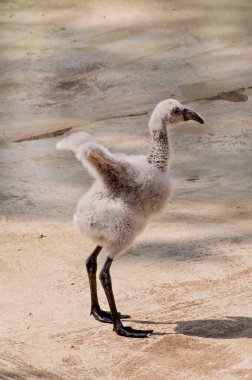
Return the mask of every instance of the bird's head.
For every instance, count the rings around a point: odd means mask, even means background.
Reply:
[[[204,124],[204,120],[195,112],[187,108],[180,104],[180,102],[175,99],[167,99],[160,102],[155,108],[150,118],[149,124],[151,129],[156,130],[154,129],[159,129],[162,124],[166,126],[189,120],[193,120],[201,124]]]

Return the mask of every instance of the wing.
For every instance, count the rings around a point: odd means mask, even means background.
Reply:
[[[80,146],[77,152],[76,157],[85,166],[90,170],[91,168],[91,173],[96,177],[102,178],[105,184],[109,186],[110,188],[115,189],[121,186],[127,175],[128,169],[127,163],[119,159],[103,146],[94,142],[90,142]]]
[[[58,142],[56,146],[59,149],[71,150],[75,153],[76,157],[89,171],[92,176],[102,179],[108,186],[114,189],[121,185],[125,180],[125,176],[127,172],[127,163],[115,156],[107,149],[103,146],[95,142],[93,138],[88,134],[84,132],[78,132],[66,137]]]
[[[76,154],[78,149],[81,145],[86,143],[89,142],[94,142],[94,140],[88,133],[82,132],[76,132],[66,137],[61,140],[56,144],[56,148],[60,150],[70,150],[74,152]]]

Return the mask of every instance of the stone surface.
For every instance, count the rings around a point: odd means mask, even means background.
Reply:
[[[39,1],[26,1],[1,1],[0,6],[0,52],[1,171],[0,194],[1,221],[0,226],[1,317],[0,336],[0,379],[135,379],[140,380],[251,379],[252,367],[251,271],[252,189],[252,78],[251,73],[252,51],[252,6],[250,0],[162,1]],[[130,251],[113,264],[112,273],[116,299],[121,312],[131,314],[129,325],[154,329],[156,333],[146,340],[128,340],[115,335],[109,325],[98,323],[89,316],[89,289],[84,263],[94,245],[72,230],[71,221],[77,200],[90,185],[92,180],[70,153],[55,151],[55,144],[62,134],[83,129],[112,150],[130,153],[144,153],[148,149],[149,135],[147,126],[149,114],[158,101],[173,96],[200,113],[206,122],[203,127],[189,122],[171,131],[172,155],[170,172],[173,186],[173,197],[166,211],[144,231]],[[99,294],[105,309],[107,304],[100,288]],[[99,261],[100,265],[105,257],[105,251]]]

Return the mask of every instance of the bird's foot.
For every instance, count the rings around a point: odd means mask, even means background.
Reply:
[[[106,323],[113,323],[112,317],[110,312],[104,311],[99,308],[95,308],[91,311],[91,315],[93,315],[95,319],[101,322]],[[118,317],[121,319],[126,319],[130,318],[130,315],[125,315],[118,312]]]
[[[136,338],[147,338],[149,334],[150,334],[154,331],[152,330],[140,330],[134,329],[128,326],[125,326],[121,325],[117,327],[114,327],[114,330],[118,335],[127,337]]]

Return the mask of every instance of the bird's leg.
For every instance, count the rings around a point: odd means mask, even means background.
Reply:
[[[97,271],[97,258],[102,248],[101,246],[97,246],[90,256],[87,258],[86,263],[86,267],[89,279],[90,288],[91,300],[91,313],[95,318],[96,316],[96,312],[101,310],[100,309],[97,293],[96,273]]]
[[[112,287],[112,283],[110,273],[110,268],[113,260],[108,256],[100,273],[99,277],[105,292],[109,305],[111,313],[113,324],[113,330],[119,335],[128,337],[141,338],[145,338],[154,330],[136,330],[130,327],[124,327],[120,319],[120,315],[117,310],[114,298]]]
[[[102,249],[101,245],[96,247],[96,248],[88,258],[86,261],[86,267],[89,279],[90,288],[91,300],[91,312],[90,314],[94,316],[94,318],[98,320],[99,321],[106,323],[112,323],[111,313],[101,310],[98,300],[97,291],[96,273],[97,271],[97,258]],[[130,316],[128,315],[123,315],[119,313],[119,318],[130,318]]]

